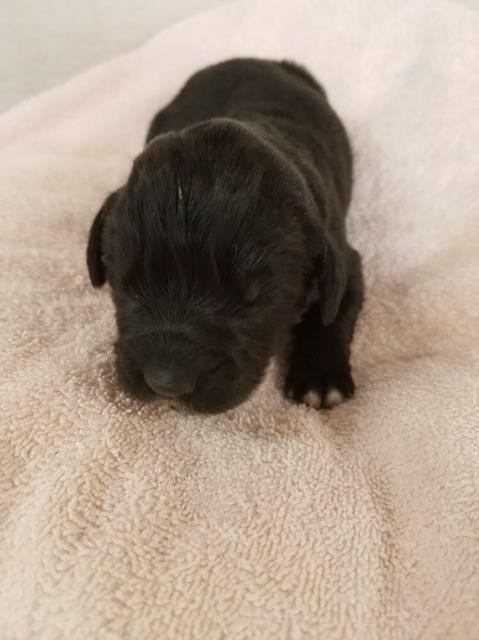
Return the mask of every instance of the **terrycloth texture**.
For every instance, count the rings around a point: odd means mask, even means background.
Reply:
[[[416,1],[339,3],[335,0],[236,4],[171,27],[142,47],[6,114],[0,120],[1,312],[0,483],[0,639],[123,638],[237,640],[278,639],[474,639],[479,630],[479,242],[478,211],[479,14],[460,4]],[[321,79],[350,132],[356,153],[356,186],[349,226],[351,237],[364,256],[368,295],[353,348],[357,398],[326,414],[291,405],[276,388],[272,373],[248,403],[225,415],[208,418],[181,415],[159,405],[141,406],[118,391],[112,366],[113,314],[108,292],[91,290],[83,257],[89,224],[105,195],[123,179],[142,142],[149,119],[195,68],[236,54],[294,58],[305,63]]]

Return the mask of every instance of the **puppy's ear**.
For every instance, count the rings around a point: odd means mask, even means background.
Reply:
[[[112,206],[116,196],[116,191],[108,196],[95,218],[90,229],[87,250],[87,264],[91,282],[94,287],[100,287],[105,283],[106,279],[105,268],[102,255],[103,251],[103,235],[105,220]]]
[[[323,245],[321,253],[316,260],[315,269],[318,280],[322,322],[326,326],[330,325],[336,317],[347,285],[347,271],[346,260],[343,254],[330,240],[326,240]]]

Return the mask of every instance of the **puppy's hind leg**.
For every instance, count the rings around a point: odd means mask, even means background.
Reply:
[[[329,326],[323,326],[320,303],[315,303],[305,312],[300,321],[293,329],[293,349],[285,386],[286,395],[297,402],[301,402],[318,409],[332,407],[353,396],[355,387],[351,374],[350,359],[350,347],[357,318],[363,302],[363,282],[360,258],[358,253],[351,248],[348,272],[347,286],[336,317]]]

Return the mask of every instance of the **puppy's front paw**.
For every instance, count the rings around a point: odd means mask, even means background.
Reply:
[[[310,363],[299,359],[292,362],[287,378],[285,388],[286,396],[299,403],[303,403],[317,409],[324,409],[331,408],[354,395],[355,386],[351,375],[349,363],[335,364],[328,363],[326,359],[325,363]]]

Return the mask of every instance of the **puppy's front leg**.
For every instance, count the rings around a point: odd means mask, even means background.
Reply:
[[[335,320],[328,326],[323,326],[320,303],[315,303],[305,312],[300,321],[293,329],[293,349],[285,386],[286,395],[298,402],[302,402],[315,408],[329,408],[354,395],[355,386],[351,375],[350,358],[350,347],[358,314],[361,308],[363,299],[363,280],[359,255],[351,249],[347,286]]]

